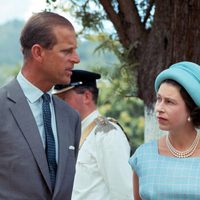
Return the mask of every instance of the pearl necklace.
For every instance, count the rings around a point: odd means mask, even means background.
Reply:
[[[170,152],[176,157],[180,158],[184,158],[192,156],[192,155],[196,149],[198,145],[200,138],[200,134],[197,133],[195,138],[192,144],[188,149],[184,151],[180,151],[174,148],[171,143],[169,137],[169,135],[166,136],[166,144]]]

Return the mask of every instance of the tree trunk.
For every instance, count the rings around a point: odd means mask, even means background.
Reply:
[[[145,128],[144,133],[145,131],[144,137],[144,141],[147,142],[151,141],[153,139],[157,139],[164,134],[166,134],[166,131],[161,131],[158,126],[158,124],[156,118],[155,111],[154,113],[153,109],[149,109],[146,105],[144,110],[145,116]]]
[[[155,99],[154,84],[155,78],[159,72],[176,62],[185,60],[200,63],[200,40],[199,42],[200,34],[200,28],[199,24],[200,18],[200,0],[154,0],[150,0],[149,5],[155,5],[155,10],[153,23],[150,29],[145,29],[144,23],[142,23],[135,4],[133,0],[116,0],[115,8],[117,4],[117,11],[111,3],[111,1],[103,0],[99,0],[105,11],[108,17],[113,24],[118,34],[121,43],[125,49],[131,49],[130,58],[132,63],[139,63],[138,66],[134,72],[136,75],[138,90],[138,97],[144,100],[145,105],[150,109],[153,104]],[[145,14],[149,17],[149,12]]]
[[[138,58],[140,65],[138,68],[138,96],[143,99],[147,107],[151,106],[154,101],[155,97],[154,86],[154,81],[157,74],[162,70],[166,68],[170,65],[176,62],[185,60],[200,63],[200,28],[199,24],[200,18],[200,1],[196,0],[157,0],[155,5],[156,5],[153,25],[146,40],[142,43],[140,52],[141,52]]]

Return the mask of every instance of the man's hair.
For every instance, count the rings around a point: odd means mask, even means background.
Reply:
[[[98,99],[99,89],[97,87],[89,86],[79,86],[74,88],[72,89],[74,89],[76,93],[81,94],[82,94],[87,90],[91,92],[93,99],[94,103],[97,104]]]
[[[44,12],[37,13],[32,16],[27,22],[24,27],[21,33],[20,41],[22,49],[22,53],[23,53],[25,58],[28,57],[31,49],[34,44],[38,44],[47,49],[52,49],[53,47],[57,42],[56,37],[53,31],[56,26],[64,26],[72,30],[74,30],[73,26],[70,21],[63,17],[55,13],[49,12],[44,11]]]

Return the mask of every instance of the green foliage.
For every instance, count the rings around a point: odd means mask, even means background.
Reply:
[[[129,50],[124,50],[119,42],[114,35],[108,35],[104,33],[101,33],[97,35],[86,35],[87,38],[93,41],[97,41],[101,42],[99,46],[95,50],[95,52],[100,52],[104,54],[108,52],[113,52],[118,59],[118,61],[110,67],[104,66],[97,66],[91,70],[101,73],[104,81],[99,83],[100,91],[100,95],[99,104],[100,112],[106,116],[111,117],[117,119],[130,139],[130,142],[133,153],[137,147],[144,142],[144,106],[143,102],[139,99],[135,97],[137,90],[136,84],[135,73],[137,67],[137,63],[131,63],[129,58],[130,54]]]
[[[142,101],[137,98],[133,97],[127,97],[127,95],[121,93],[121,88],[125,86],[128,92],[128,85],[123,79],[123,75],[119,74],[116,76],[112,76],[114,71],[118,71],[117,69],[109,68],[95,68],[92,70],[102,74],[102,81],[99,82],[98,85],[100,89],[99,100],[98,104],[99,106],[100,112],[106,116],[111,117],[117,119],[127,134],[130,140],[131,145],[133,152],[144,140],[144,136],[143,138],[144,132],[144,106]]]
[[[103,80],[99,83],[100,91],[99,106],[100,112],[106,116],[112,117],[118,120],[124,129],[130,139],[133,152],[144,140],[143,136],[144,134],[144,107],[143,102],[136,98],[135,99],[137,89],[136,84],[136,69],[138,64],[133,62],[134,57],[130,54],[137,44],[130,45],[130,49],[124,49],[118,39],[118,37],[113,27],[112,29],[106,30],[105,25],[107,18],[105,13],[99,1],[93,0],[94,1],[87,0],[81,1],[75,0],[71,0],[71,11],[73,11],[75,18],[83,27],[82,31],[80,31],[79,36],[81,35],[87,40],[99,43],[94,52],[94,54],[101,54],[105,55],[113,53],[116,57],[116,62],[110,64],[106,63],[98,62],[92,65],[83,68],[101,73]],[[112,1],[113,7],[114,5],[117,11],[117,1]],[[87,52],[87,45],[85,45],[85,52]],[[95,60],[92,56],[89,60]]]
[[[16,65],[11,67],[12,66],[6,65],[2,65],[0,68],[0,86],[4,85],[6,82],[15,77],[20,70],[20,65]]]
[[[81,62],[77,65],[75,65],[75,68],[87,69],[93,66],[105,66],[103,65],[112,66],[113,64],[113,63],[117,62],[117,58],[112,52],[108,52],[108,50],[106,53],[100,52],[95,52],[94,49],[96,49],[99,45],[100,43],[97,41],[80,40],[79,42],[78,40],[78,48],[77,50],[80,57]]]
[[[96,48],[94,52],[98,52],[103,54],[105,55],[112,52],[116,57],[118,59],[116,63],[111,66],[113,69],[109,71],[110,76],[113,81],[112,82],[113,88],[115,92],[124,97],[132,97],[136,96],[137,91],[136,80],[136,70],[138,66],[138,63],[133,63],[130,58],[130,51],[132,51],[132,49],[124,50],[120,43],[114,35],[108,35],[105,33],[101,33],[97,35],[92,35],[86,34],[86,38],[92,41],[99,41],[100,44]],[[116,80],[115,77],[119,77],[120,74],[120,81]],[[98,67],[100,68],[104,67],[102,65]],[[130,48],[134,48],[134,45],[133,47]]]
[[[1,34],[0,41],[0,65],[5,64],[10,65],[14,65],[19,62],[19,61],[21,58],[20,46],[19,42],[20,32],[24,23],[24,22],[16,20],[15,20],[13,21],[12,21],[0,26],[0,36]]]
[[[87,0],[71,0],[69,1],[65,0],[61,2],[62,1],[56,0],[46,0],[47,5],[47,9],[45,10],[52,11],[59,11],[57,10],[67,11],[72,16],[76,19],[76,23],[80,25],[82,29],[79,33],[79,34],[89,32],[89,33],[94,32],[103,31],[104,29],[104,22],[107,21],[107,17],[102,6],[100,5],[98,0],[91,0],[93,1]]]

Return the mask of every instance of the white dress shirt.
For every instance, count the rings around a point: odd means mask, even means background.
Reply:
[[[133,200],[132,181],[132,170],[128,162],[130,155],[130,147],[125,135],[117,124],[111,123],[117,128],[111,130],[108,132],[99,132],[95,133],[96,125],[93,129],[84,142],[81,147],[79,151],[76,167],[76,171],[74,185],[72,195],[72,200]],[[87,117],[82,121],[82,133],[87,126],[96,118],[101,114],[96,110]]]

